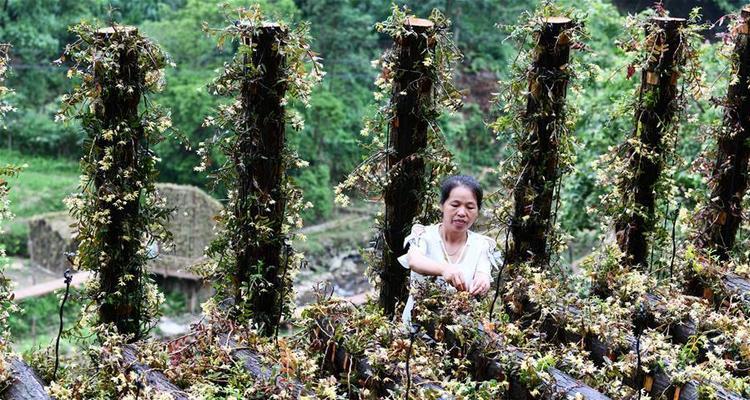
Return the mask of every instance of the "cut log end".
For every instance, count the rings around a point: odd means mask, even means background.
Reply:
[[[404,25],[415,28],[420,28],[425,29],[434,27],[434,23],[428,19],[425,19],[413,17],[408,17]]]
[[[116,34],[119,34],[125,36],[137,34],[138,30],[136,27],[130,26],[116,25],[98,29],[96,32],[97,36],[106,38]]]
[[[569,18],[560,16],[552,16],[544,19],[543,22],[547,24],[556,25],[566,25],[571,23],[573,21]]]
[[[676,29],[687,24],[687,20],[685,18],[665,17],[652,17],[650,20],[656,24],[664,29]]]
[[[282,27],[281,24],[275,22],[269,21],[264,21],[257,27],[262,29],[266,29],[270,30],[279,29]],[[237,27],[249,28],[256,27],[256,25],[246,20],[239,20],[234,23]]]

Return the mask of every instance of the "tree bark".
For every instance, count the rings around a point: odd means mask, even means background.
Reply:
[[[510,225],[513,243],[507,258],[509,264],[513,264],[531,261],[538,265],[547,265],[550,255],[548,237],[551,230],[551,217],[555,188],[560,177],[559,167],[560,143],[566,130],[564,109],[567,87],[570,75],[567,68],[570,51],[570,39],[566,33],[573,25],[572,20],[562,17],[550,17],[536,34],[538,38],[535,50],[535,58],[530,68],[526,111],[523,118],[527,136],[517,150],[522,153],[521,164],[521,173],[513,190],[514,204],[514,213]]]
[[[279,391],[292,394],[296,397],[305,396],[314,396],[302,383],[294,379],[288,379],[280,375],[274,376],[276,373],[272,367],[263,364],[259,355],[255,352],[247,348],[244,348],[227,334],[222,334],[218,336],[219,342],[227,345],[231,350],[231,356],[236,360],[242,363],[246,371],[258,381],[267,382],[274,381],[276,387]]]
[[[102,236],[102,250],[110,257],[98,270],[100,289],[103,295],[99,305],[99,315],[101,323],[114,325],[119,333],[132,335],[131,342],[142,338],[143,311],[141,307],[145,294],[142,289],[143,271],[142,258],[136,256],[141,246],[140,239],[146,231],[136,222],[140,214],[140,181],[149,178],[141,176],[128,176],[125,171],[136,170],[142,162],[146,151],[144,133],[138,110],[145,78],[138,65],[139,49],[122,45],[118,56],[119,74],[115,79],[98,82],[105,89],[102,93],[102,107],[95,107],[98,120],[102,121],[102,130],[119,130],[126,126],[134,131],[134,139],[118,144],[119,138],[108,139],[98,134],[93,147],[96,162],[107,162],[105,149],[112,149],[111,165],[108,169],[98,168],[94,177],[94,183],[98,196],[96,207],[100,211],[108,213],[111,221],[104,232],[97,233]],[[116,26],[102,29],[96,32],[102,46],[106,47],[113,42],[127,43],[126,38],[138,35],[137,29],[133,27]],[[139,194],[136,199],[126,200],[121,196],[136,190]],[[112,194],[123,200],[121,206],[105,199]],[[109,75],[102,71],[95,75],[102,80]],[[116,88],[118,82],[131,90]],[[94,64],[96,70],[104,67],[100,64]],[[122,240],[127,235],[134,240]]]
[[[742,221],[742,203],[748,184],[748,160],[750,156],[750,114],[746,111],[750,109],[750,34],[750,6],[741,11],[742,22],[737,26],[735,34],[735,45],[732,68],[736,73],[736,78],[730,82],[724,106],[723,128],[718,133],[716,158],[710,180],[711,194],[707,203],[699,214],[699,228],[694,242],[698,248],[714,254],[722,261],[728,260],[735,242],[736,234]]]
[[[619,216],[615,222],[615,228],[618,245],[626,256],[626,263],[647,270],[649,245],[647,237],[654,227],[655,209],[655,185],[664,167],[662,158],[665,151],[663,141],[666,126],[673,123],[677,110],[676,97],[678,92],[675,55],[683,39],[679,29],[685,24],[685,19],[675,18],[652,18],[652,22],[659,28],[648,66],[642,70],[641,85],[635,115],[635,128],[632,136],[637,144],[629,145],[626,158],[629,162],[629,172],[633,176],[626,177],[621,184],[624,198],[622,203],[633,208],[625,214]]]
[[[343,375],[348,376],[353,372],[356,386],[372,390],[382,397],[387,396],[396,389],[398,384],[403,384],[403,379],[400,374],[384,379],[374,371],[365,355],[353,355],[346,351],[343,342],[338,342],[332,339],[334,332],[324,327],[334,327],[329,321],[319,320],[317,326],[322,327],[313,331],[312,346],[324,352],[324,368],[337,376]],[[436,399],[447,400],[454,398],[440,386],[424,379],[417,375],[411,375],[412,383],[432,393]]]
[[[188,400],[189,398],[185,392],[169,381],[165,375],[161,372],[151,368],[138,362],[137,351],[136,347],[132,344],[123,346],[122,350],[123,358],[123,363],[127,370],[136,372],[143,381],[157,393],[163,394],[171,396],[171,400]]]
[[[400,265],[397,258],[406,253],[403,247],[404,239],[409,233],[414,220],[424,211],[427,190],[426,165],[423,153],[427,147],[427,141],[429,125],[434,116],[425,115],[424,111],[433,101],[433,83],[423,62],[426,51],[434,46],[434,38],[427,37],[434,23],[427,20],[412,18],[407,21],[406,27],[411,33],[401,37],[392,50],[397,56],[396,71],[390,71],[394,76],[391,102],[395,107],[395,115],[391,122],[388,145],[387,166],[389,181],[384,190],[385,206],[383,264],[379,302],[387,315],[394,316],[397,303],[406,301],[409,291],[408,286],[409,270]]]
[[[279,52],[284,32],[277,24],[266,24],[242,39],[248,45],[253,44],[251,64],[261,72],[258,76],[250,75],[242,82],[240,98],[242,109],[243,120],[236,144],[238,151],[234,161],[237,178],[237,199],[233,210],[239,234],[234,243],[236,265],[233,280],[233,293],[237,305],[242,312],[248,311],[252,317],[262,328],[262,332],[267,335],[273,334],[284,308],[283,292],[289,289],[283,277],[287,264],[282,254],[285,242],[283,228],[286,197],[282,185],[285,172],[284,158],[285,136],[284,108],[281,103],[287,89],[283,70],[285,55]]]
[[[46,400],[51,398],[46,392],[44,388],[44,383],[34,371],[20,359],[14,357],[10,361],[12,376],[10,385],[4,391],[0,392],[0,399],[5,400]]]

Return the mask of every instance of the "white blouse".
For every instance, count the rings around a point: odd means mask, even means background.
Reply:
[[[468,231],[468,236],[465,246],[461,251],[461,259],[457,262],[453,263],[461,269],[463,279],[469,292],[472,290],[473,278],[477,273],[484,273],[491,277],[491,269],[497,266],[493,255],[496,244],[494,240],[484,235]],[[445,252],[442,238],[439,232],[439,224],[424,226],[416,223],[412,228],[411,234],[405,238],[404,247],[408,245],[419,250],[422,254],[435,261],[451,263]],[[402,315],[402,320],[409,327],[414,301],[414,297],[410,294]],[[412,270],[410,276],[410,282],[422,281],[427,277]],[[403,267],[409,268],[407,253],[397,259]],[[442,277],[438,276],[436,281],[445,285],[449,291],[457,291],[452,286],[447,284]],[[415,285],[409,284],[413,290]]]

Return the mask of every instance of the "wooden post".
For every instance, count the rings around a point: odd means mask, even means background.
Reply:
[[[569,62],[570,42],[566,32],[574,25],[570,19],[562,17],[550,17],[545,20],[540,30],[536,32],[537,38],[534,60],[530,68],[526,111],[523,118],[527,133],[525,140],[520,145],[522,171],[513,192],[514,200],[514,212],[510,226],[513,244],[507,257],[508,263],[513,264],[532,260],[539,265],[546,265],[550,258],[548,236],[551,229],[551,213],[555,188],[559,179],[559,144],[565,131],[564,108],[567,87],[570,75],[566,66]]]
[[[404,239],[409,233],[412,225],[422,209],[427,190],[426,167],[422,152],[427,148],[427,135],[431,116],[424,114],[423,110],[433,102],[433,82],[427,73],[428,67],[423,64],[425,52],[434,46],[434,41],[427,35],[434,24],[429,19],[409,18],[406,23],[406,28],[410,33],[401,37],[394,45],[394,51],[397,56],[397,71],[388,71],[394,75],[391,103],[395,105],[395,116],[391,122],[387,166],[389,173],[389,181],[384,191],[385,205],[383,264],[379,302],[387,315],[393,316],[397,302],[405,302],[408,296],[408,286],[409,270],[400,265],[397,258],[405,253],[403,247]]]
[[[675,55],[683,40],[680,30],[685,24],[685,19],[678,18],[659,17],[650,19],[660,30],[655,33],[646,32],[656,36],[652,54],[649,55],[649,63],[643,70],[641,76],[641,85],[635,115],[635,127],[632,135],[638,145],[631,145],[627,150],[628,169],[631,176],[626,177],[621,184],[624,198],[623,202],[634,209],[616,219],[615,228],[618,245],[626,256],[629,265],[645,269],[648,263],[647,259],[649,246],[647,236],[654,226],[655,204],[654,188],[664,165],[662,158],[665,149],[662,140],[665,133],[665,127],[673,122],[677,109],[676,98],[678,90]]]
[[[283,277],[286,266],[282,253],[286,237],[282,231],[286,195],[282,184],[285,173],[284,157],[285,135],[284,109],[282,102],[287,88],[283,70],[285,56],[279,52],[279,43],[283,38],[283,29],[277,24],[269,24],[248,31],[248,35],[243,38],[244,44],[253,46],[251,63],[256,72],[246,68],[247,75],[241,85],[240,99],[243,118],[236,145],[239,151],[233,160],[237,174],[236,201],[234,211],[239,234],[234,243],[236,259],[235,275],[233,279],[233,294],[241,312],[248,311],[255,322],[262,326],[262,332],[268,335],[273,334],[283,309],[283,292],[287,289]]]
[[[140,238],[145,234],[145,227],[132,223],[139,217],[141,196],[129,199],[121,198],[121,203],[104,200],[110,195],[120,195],[138,190],[137,180],[149,178],[137,176],[124,177],[122,172],[136,170],[148,149],[144,147],[144,129],[141,123],[138,107],[142,96],[141,89],[144,85],[144,77],[139,68],[139,48],[121,47],[116,61],[119,65],[117,76],[113,77],[105,73],[102,64],[95,63],[97,82],[103,89],[101,106],[94,107],[97,119],[102,123],[101,130],[120,129],[125,126],[133,130],[134,140],[118,143],[119,139],[98,135],[93,145],[93,154],[97,163],[112,163],[109,168],[97,168],[93,181],[97,192],[96,209],[109,217],[110,221],[105,231],[96,234],[101,235],[102,249],[110,257],[98,270],[100,290],[103,295],[98,301],[100,322],[114,325],[120,334],[132,334],[135,341],[141,337],[141,325],[144,321],[141,308],[144,296],[142,288],[143,270],[140,257],[135,257],[141,247]],[[117,26],[100,29],[96,32],[100,45],[106,47],[112,42],[128,43],[124,38],[139,34],[135,27]],[[114,89],[117,84],[125,85],[129,90]],[[135,240],[122,240],[123,236],[129,236]],[[103,48],[95,50],[104,52]]]
[[[722,261],[728,260],[730,252],[734,246],[736,234],[742,221],[742,200],[748,188],[748,160],[750,156],[750,100],[750,19],[750,6],[746,6],[741,12],[741,21],[735,28],[735,45],[732,70],[736,72],[736,79],[731,80],[724,105],[723,125],[717,136],[717,148],[715,162],[710,180],[711,192],[708,202],[699,214],[698,228],[694,242],[697,248],[713,253]]]

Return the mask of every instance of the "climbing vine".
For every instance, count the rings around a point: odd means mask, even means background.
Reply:
[[[299,113],[285,108],[296,103],[308,107],[311,90],[324,76],[320,59],[310,48],[309,27],[305,22],[292,26],[282,23],[268,23],[258,5],[247,8],[232,9],[227,6],[223,8],[228,26],[217,29],[204,26],[206,31],[217,36],[219,47],[230,41],[238,50],[210,86],[211,94],[233,98],[232,102],[220,106],[214,115],[206,118],[204,125],[215,127],[215,136],[199,145],[198,153],[203,158],[196,171],[205,171],[211,164],[214,150],[222,154],[223,163],[210,171],[214,184],[228,189],[226,206],[218,217],[224,229],[206,252],[214,260],[204,265],[199,272],[212,279],[220,296],[234,296],[239,316],[252,318],[267,330],[277,325],[282,315],[289,315],[294,296],[291,286],[293,277],[302,261],[302,255],[293,251],[290,244],[294,231],[302,226],[300,211],[313,205],[303,202],[302,194],[286,171],[307,166],[287,144],[284,138],[284,124],[289,124],[296,132],[303,128],[304,122]]]
[[[76,81],[73,91],[63,97],[57,121],[78,119],[87,135],[80,164],[82,173],[79,192],[66,200],[72,216],[76,217],[76,237],[80,245],[73,261],[76,269],[91,271],[99,278],[88,281],[86,292],[91,301],[85,308],[83,321],[92,323],[100,333],[112,326],[133,340],[143,337],[159,318],[159,306],[163,299],[147,271],[147,260],[156,256],[158,246],[167,247],[172,237],[164,226],[170,212],[155,188],[159,158],[152,149],[171,129],[170,113],[153,102],[150,95],[161,91],[165,84],[164,69],[171,64],[169,58],[154,42],[138,33],[136,29],[118,25],[102,28],[83,22],[71,28],[77,40],[67,46],[59,62],[71,64],[66,75]]]
[[[405,75],[412,72],[399,67],[399,47],[409,35],[418,35],[410,27],[408,21],[414,17],[409,9],[393,5],[390,16],[384,21],[376,24],[375,29],[390,36],[394,42],[394,46],[383,54],[380,59],[373,61],[373,65],[381,68],[381,73],[375,81],[377,89],[374,93],[375,111],[363,120],[361,135],[361,146],[368,155],[335,189],[337,204],[344,206],[350,205],[350,194],[356,190],[368,198],[382,198],[388,185],[392,183],[401,168],[400,164],[390,165],[388,157],[396,153],[390,142],[391,129],[400,122],[397,118],[398,105],[406,95],[406,87],[393,86]],[[429,42],[419,68],[422,78],[432,82],[430,93],[418,93],[419,98],[414,100],[419,104],[420,118],[427,123],[427,135],[426,146],[408,158],[424,160],[425,176],[421,177],[427,189],[418,201],[414,223],[429,223],[437,218],[437,189],[441,179],[455,171],[451,153],[446,147],[445,139],[437,122],[440,113],[456,111],[462,106],[461,95],[452,82],[457,64],[463,57],[453,41],[453,36],[449,30],[451,22],[436,8],[428,18],[432,23],[423,34]],[[384,266],[382,252],[378,250],[368,253],[369,276],[378,286]],[[379,212],[375,224],[380,233],[378,242],[380,247],[385,224],[384,214]]]

